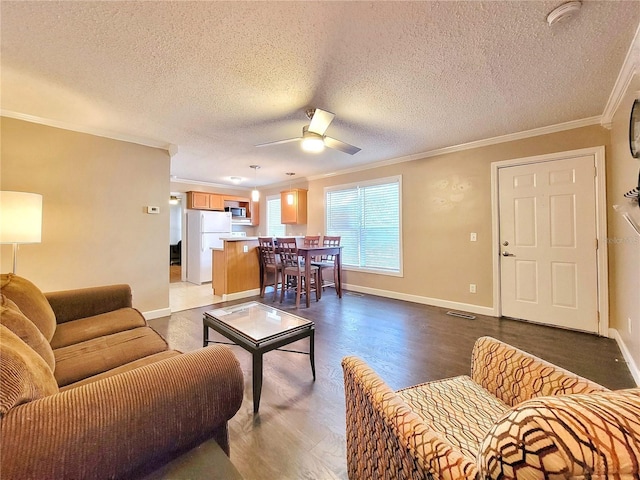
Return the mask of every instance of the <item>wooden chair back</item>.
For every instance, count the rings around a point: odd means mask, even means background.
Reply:
[[[297,244],[295,238],[284,238],[276,237],[277,249],[283,269],[293,267],[300,268],[300,262]]]
[[[305,236],[303,239],[303,246],[306,247],[312,247],[319,246],[320,242],[320,236]]]

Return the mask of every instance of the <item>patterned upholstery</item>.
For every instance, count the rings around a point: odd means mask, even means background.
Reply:
[[[631,479],[640,479],[640,388],[624,391],[542,398],[525,402],[512,410],[497,423],[483,442],[478,459],[481,474],[485,478],[520,478]]]
[[[346,409],[346,430],[348,475],[351,480],[361,480],[407,480],[445,479],[450,480],[474,478],[477,471],[475,461],[466,457],[460,449],[452,445],[427,424],[360,359],[347,356],[342,362],[345,381]]]
[[[459,376],[454,378],[431,382],[401,390],[397,392],[407,405],[437,432],[453,445],[459,448],[470,460],[474,460],[481,442],[494,424],[510,408],[474,382],[467,376]]]
[[[393,392],[375,372],[357,357],[346,357],[342,362],[345,380],[348,476],[351,480],[390,479],[584,479],[640,479],[640,389],[611,392],[599,385],[490,337],[483,337],[477,341],[472,354],[472,375],[431,382]]]
[[[521,350],[489,337],[481,337],[476,341],[472,353],[471,378],[509,406],[514,406],[526,400],[540,396],[579,393],[590,393],[607,389],[598,384],[552,364]]]

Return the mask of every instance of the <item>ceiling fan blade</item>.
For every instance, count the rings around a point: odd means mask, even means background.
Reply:
[[[287,143],[301,140],[301,138],[299,137],[295,137],[297,138],[294,138],[282,140],[270,142],[255,145],[255,147],[261,147],[274,145]]]
[[[318,134],[323,135],[334,118],[335,114],[316,108],[309,125],[308,130]]]
[[[327,147],[341,151],[348,154],[353,155],[359,152],[362,149],[333,138],[326,136],[324,138],[324,142]]]

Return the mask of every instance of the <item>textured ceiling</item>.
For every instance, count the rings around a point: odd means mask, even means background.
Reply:
[[[273,184],[287,180],[285,172],[296,172],[296,178],[322,174],[483,139],[601,115],[640,21],[640,4],[636,1],[586,1],[577,16],[549,28],[545,16],[563,1],[377,2],[55,2],[1,2],[1,103],[3,111],[34,116],[95,131],[108,131],[178,146],[170,172],[176,177],[229,185],[228,176],[244,177],[246,186]],[[319,154],[303,153],[297,143],[255,148],[255,144],[300,136],[307,119],[304,112],[307,107],[318,107],[337,114],[326,133],[363,149],[353,156],[329,149]],[[248,166],[262,165],[256,176]]]

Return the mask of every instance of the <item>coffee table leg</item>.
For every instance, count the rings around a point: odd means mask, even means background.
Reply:
[[[208,327],[205,325],[203,325],[203,347],[207,347],[209,342],[208,341]]]
[[[263,364],[262,353],[258,352],[254,352],[253,355],[253,406],[254,414],[258,413],[260,401],[262,385],[263,368]]]
[[[314,351],[314,330],[311,330],[310,339],[310,351],[309,351],[311,367],[314,381],[316,380],[315,366]]]

